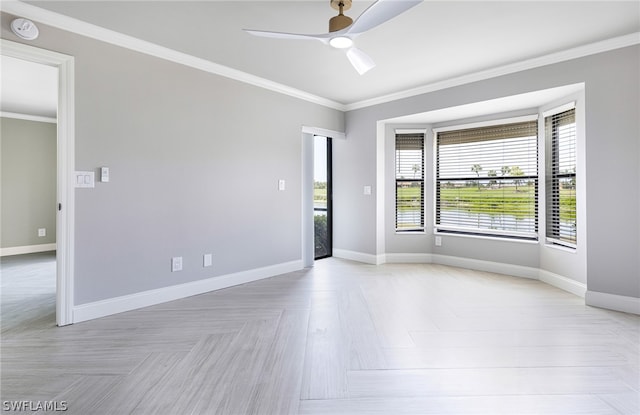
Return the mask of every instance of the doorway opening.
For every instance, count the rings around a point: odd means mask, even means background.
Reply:
[[[26,327],[39,328],[54,323],[56,311],[56,279],[57,159],[57,136],[58,68],[9,56],[3,54],[0,58],[2,70],[2,93],[0,98],[2,178],[1,258],[0,262],[3,276],[2,287],[2,328],[3,334]]]
[[[74,57],[3,39],[0,39],[0,54],[4,57],[12,58],[35,64],[55,68],[56,75],[54,80],[57,91],[57,114],[51,118],[55,118],[56,144],[55,179],[55,202],[52,208],[55,212],[55,231],[51,225],[42,228],[50,228],[51,232],[37,227],[38,236],[55,233],[55,258],[45,256],[40,262],[54,264],[55,272],[55,321],[58,326],[73,324],[73,300],[74,206],[73,177],[75,153],[74,138]],[[6,99],[5,73],[3,73],[2,101]],[[23,252],[15,253],[27,253],[33,243],[29,242],[29,245],[19,247]],[[5,109],[9,112],[18,113],[25,111]],[[22,275],[23,271],[17,271]]]
[[[313,201],[314,223],[314,259],[316,260],[332,256],[332,175],[332,142],[330,137],[314,135],[314,174]]]

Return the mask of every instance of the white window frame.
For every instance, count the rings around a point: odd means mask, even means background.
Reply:
[[[427,156],[426,152],[427,140],[427,135],[425,129],[396,129],[393,136],[394,146],[393,145],[394,161],[393,179],[394,193],[394,222],[395,233],[399,235],[424,234],[426,231],[427,220],[426,215],[426,209],[427,189],[426,176]],[[397,194],[396,188],[397,184],[396,171],[396,156],[397,136],[402,134],[418,135],[422,135],[423,142],[422,155],[422,162],[421,177],[423,189],[421,211],[423,222],[422,227],[404,229],[400,228],[397,228]]]
[[[542,144],[541,148],[544,154],[544,163],[542,167],[544,170],[545,187],[544,194],[544,229],[545,245],[553,247],[559,247],[568,249],[574,252],[577,248],[579,238],[576,234],[576,243],[572,243],[548,236],[547,234],[548,202],[549,195],[546,188],[546,182],[548,178],[546,174],[547,165],[549,161],[546,156],[546,151],[548,143],[548,139],[546,136],[546,118],[573,109],[576,111],[575,117],[576,129],[575,139],[576,141],[576,182],[579,182],[580,171],[579,164],[580,156],[579,133],[580,124],[578,121],[578,112],[576,100],[567,103],[542,112],[541,125],[542,136],[540,140]],[[576,185],[576,227],[578,224],[579,216],[578,212],[579,194],[579,186]]]
[[[541,195],[539,191],[536,201],[538,213],[535,219],[538,222],[535,236],[529,233],[524,234],[513,231],[491,230],[478,229],[477,233],[468,229],[457,229],[453,227],[441,226],[437,226],[437,168],[437,150],[438,144],[437,133],[465,129],[480,128],[522,122],[535,121],[540,122],[540,113],[533,114],[516,117],[502,118],[486,121],[433,128],[433,217],[433,230],[434,234],[452,235],[466,237],[493,238],[503,240],[508,240],[530,242],[538,243],[540,235],[540,221],[539,223]],[[537,174],[538,188],[540,189],[542,180],[544,176],[538,164],[537,169]],[[538,159],[540,159],[542,149],[540,146],[540,130],[538,127],[538,132],[536,144],[538,151]]]

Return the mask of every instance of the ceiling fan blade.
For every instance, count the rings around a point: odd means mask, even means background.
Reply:
[[[242,29],[246,32],[255,36],[281,39],[304,40],[318,40],[324,43],[328,43],[330,38],[329,34],[312,35],[304,34],[299,34],[279,32],[265,31],[258,30]]]
[[[399,15],[422,2],[424,0],[378,0],[363,12],[347,30],[347,34],[352,35],[356,35],[369,30]]]
[[[376,65],[372,58],[365,53],[361,50],[355,47],[351,47],[346,53],[347,57],[353,66],[360,75],[362,75],[367,72],[371,69],[376,66]]]

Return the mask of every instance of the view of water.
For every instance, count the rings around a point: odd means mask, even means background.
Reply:
[[[535,218],[517,218],[512,215],[492,215],[481,213],[476,213],[459,210],[444,210],[440,212],[441,223],[454,226],[474,227],[480,229],[498,229],[502,230],[535,233]],[[403,210],[398,213],[398,225],[404,224],[411,225],[420,223],[420,210]],[[568,238],[576,232],[574,224],[570,222],[560,222],[560,232],[561,238]]]
[[[518,218],[512,215],[501,214],[497,215],[491,215],[484,213],[475,213],[466,211],[454,210],[442,210],[440,214],[441,223],[447,225],[472,227],[482,229],[498,229],[508,231],[528,232],[535,233],[535,218],[531,217],[525,218]]]
[[[441,223],[449,225],[458,226],[472,227],[480,229],[499,229],[509,231],[526,232],[535,233],[535,218],[517,218],[512,215],[489,215],[485,213],[476,213],[458,210],[442,210],[440,214]],[[420,210],[404,210],[398,213],[398,228],[402,225],[412,225],[420,223]],[[561,239],[569,239],[576,234],[576,230],[575,225],[570,222],[560,222],[560,235]]]

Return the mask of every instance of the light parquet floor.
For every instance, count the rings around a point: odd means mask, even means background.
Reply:
[[[252,283],[66,327],[55,327],[55,262],[52,253],[2,258],[2,284],[1,401],[65,401],[71,414],[587,414],[640,414],[640,317],[585,306],[582,299],[537,281],[429,264],[391,264],[375,266],[335,259],[318,260],[315,267]]]

